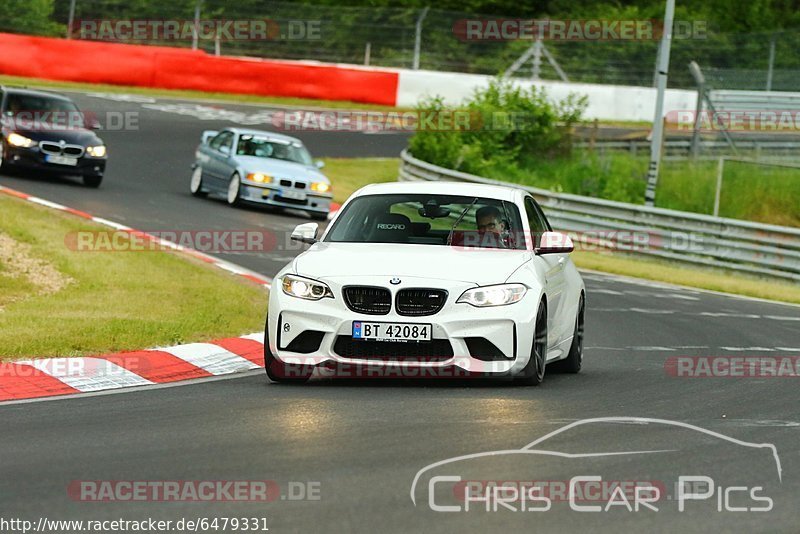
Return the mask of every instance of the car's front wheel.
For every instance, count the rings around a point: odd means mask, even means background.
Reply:
[[[91,188],[96,188],[100,186],[104,177],[97,175],[83,175],[82,180],[84,185]]]
[[[535,322],[534,339],[532,345],[530,358],[527,364],[520,374],[515,377],[517,382],[523,385],[536,386],[540,385],[544,379],[546,363],[547,337],[547,309],[543,300],[539,306]]]
[[[265,366],[265,370],[269,379],[274,382],[288,384],[302,384],[308,381],[313,371],[313,366],[298,364],[288,364],[279,360],[271,353],[269,339],[269,320],[265,326],[264,352]]]
[[[228,204],[232,206],[238,206],[241,202],[240,193],[241,195],[241,179],[238,173],[234,173],[229,183],[227,193],[226,199]]]
[[[194,169],[192,173],[190,184],[190,190],[191,194],[197,197],[206,197],[208,192],[203,189],[202,176],[202,167],[198,164]]]

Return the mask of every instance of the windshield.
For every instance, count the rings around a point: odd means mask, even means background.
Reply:
[[[246,134],[240,136],[237,147],[237,155],[258,157],[282,160],[308,165],[312,165],[312,160],[310,155],[303,145],[296,143],[290,143],[252,135]]]
[[[7,115],[15,115],[21,112],[77,112],[78,108],[70,101],[58,98],[52,98],[44,96],[17,94],[12,93],[7,96],[5,111]]]
[[[519,211],[514,204],[500,200],[470,196],[402,194],[370,195],[356,198],[346,206],[324,239],[329,242],[391,243],[490,248],[502,248],[525,249],[525,244]]]

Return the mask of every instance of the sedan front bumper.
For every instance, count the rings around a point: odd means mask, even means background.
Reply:
[[[368,315],[351,311],[344,302],[342,287],[326,279],[335,297],[310,301],[286,295],[280,287],[280,279],[276,278],[270,298],[268,327],[270,350],[275,357],[285,363],[312,366],[325,366],[329,364],[387,368],[439,370],[457,368],[469,373],[512,375],[521,371],[529,361],[533,339],[533,326],[540,296],[536,290],[530,290],[520,302],[505,306],[477,308],[465,303],[455,304],[462,292],[475,286],[466,282],[456,287],[442,287],[434,280],[407,281],[415,287],[443,288],[449,292],[447,301],[441,311],[433,315],[412,317],[397,314],[394,308],[386,315]],[[352,339],[353,321],[402,323],[417,325],[431,325],[433,341],[428,342],[379,342],[370,346],[371,342]],[[392,293],[393,302],[398,287],[387,287]],[[360,280],[358,284],[375,285],[374,281]],[[370,353],[371,347],[376,349],[374,354]]]
[[[297,209],[324,214],[329,214],[332,195],[328,193],[318,193],[310,191],[304,191],[272,184],[254,185],[250,183],[243,182],[241,190],[241,199],[250,202]]]
[[[37,170],[67,175],[77,175],[104,176],[106,164],[106,157],[98,158],[85,155],[77,158],[77,165],[67,165],[48,162],[45,154],[36,147],[24,148],[5,145],[4,164],[23,169]]]

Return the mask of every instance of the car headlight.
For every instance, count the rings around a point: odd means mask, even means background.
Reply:
[[[104,157],[107,152],[105,145],[99,145],[97,146],[87,146],[86,152],[90,155],[94,157]]]
[[[268,183],[272,182],[272,178],[270,175],[262,173],[247,173],[247,180],[260,183]]]
[[[515,303],[521,300],[527,292],[527,287],[522,284],[502,284],[500,285],[485,286],[471,289],[466,291],[458,298],[457,303],[466,303],[476,307],[485,307],[506,305]]]
[[[12,131],[7,137],[8,143],[14,146],[27,148],[35,145],[37,143],[35,141]]]
[[[302,277],[291,275],[285,275],[282,280],[282,288],[284,293],[291,296],[308,300],[319,300],[323,298],[333,298],[333,293],[327,285],[318,281]]]
[[[313,182],[311,185],[311,190],[317,192],[322,193],[326,193],[331,191],[331,185],[325,182]]]

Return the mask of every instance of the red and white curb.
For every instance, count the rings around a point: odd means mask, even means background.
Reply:
[[[93,392],[130,387],[138,387],[194,379],[211,377],[263,368],[263,333],[255,333],[244,336],[222,339],[206,343],[196,343],[87,357],[34,359],[0,363],[0,402],[6,401]]]
[[[208,343],[197,343],[88,357],[34,359],[0,363],[0,402],[7,401],[99,391],[129,387],[143,386],[230,374],[264,367],[263,332],[235,338],[228,338]],[[137,237],[155,241],[162,246],[191,256],[235,275],[241,276],[270,289],[271,280],[257,273],[221,259],[103,218],[0,185],[0,193],[71,214],[120,231],[128,232]],[[328,219],[333,219],[341,206],[333,203]]]

